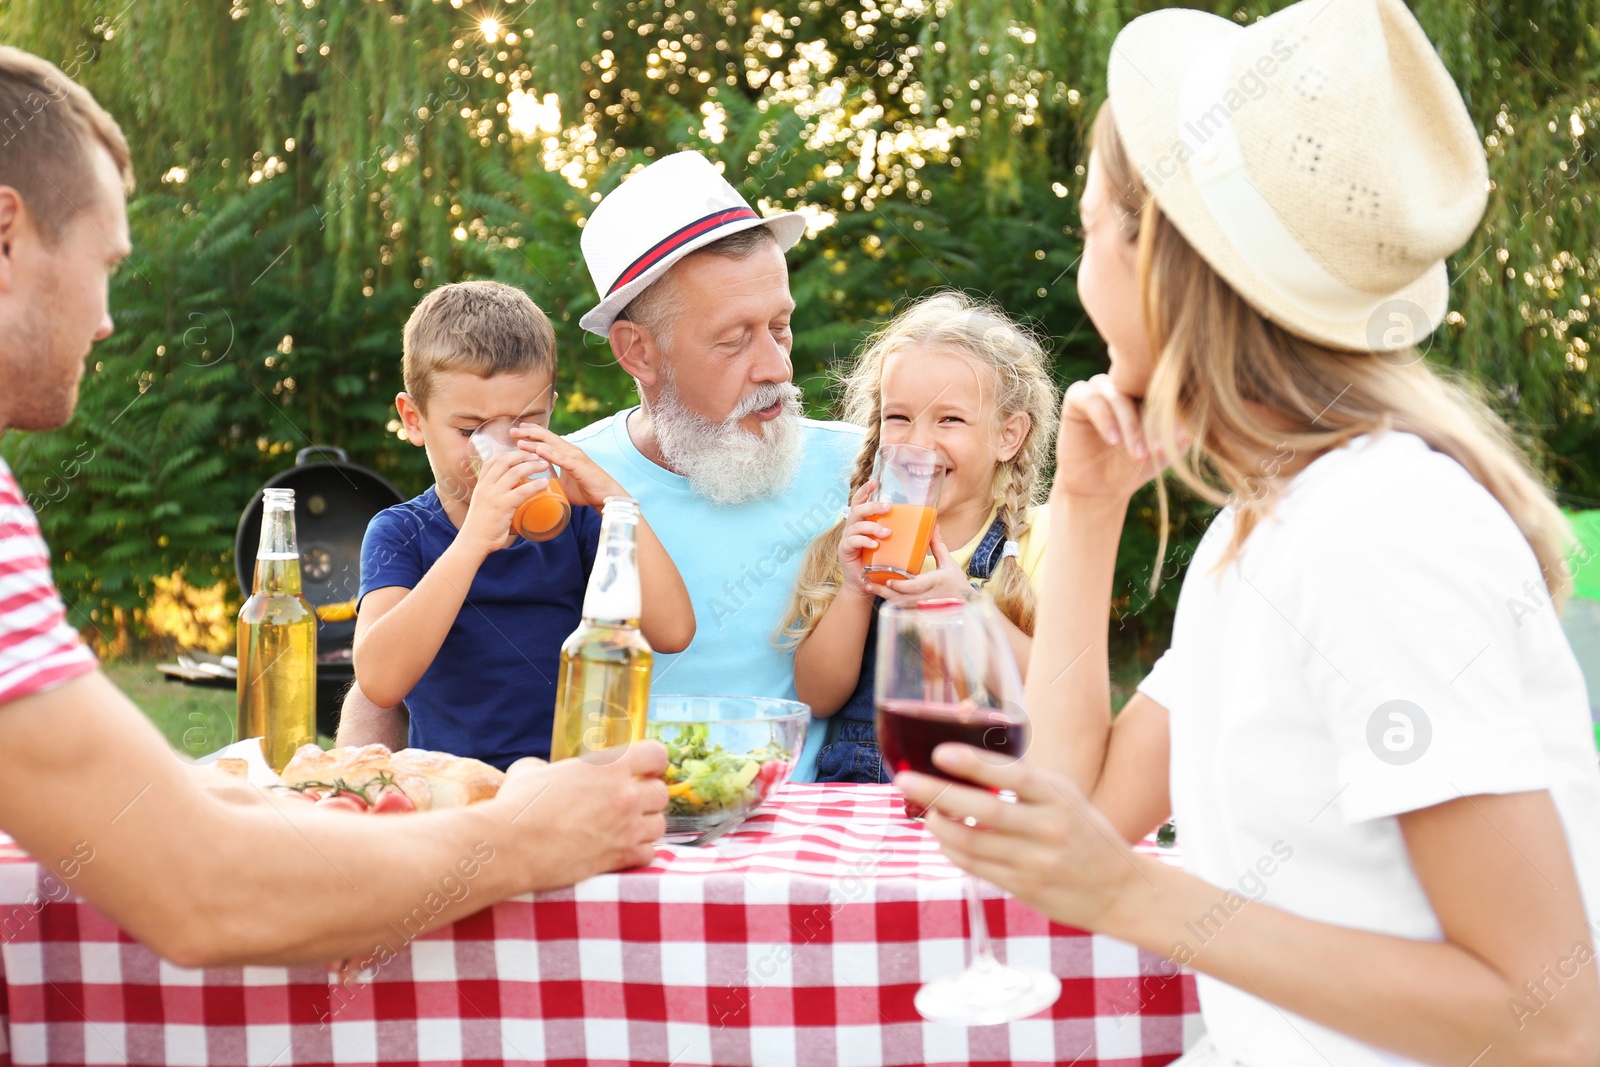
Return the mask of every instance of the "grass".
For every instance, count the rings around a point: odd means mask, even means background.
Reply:
[[[156,661],[121,658],[102,662],[103,671],[149,718],[176,751],[192,759],[205,755],[236,741],[237,695],[233,684],[216,687],[192,685],[167,677],[156,670]],[[319,735],[318,742],[324,748],[332,747],[332,738]]]
[[[105,673],[152,721],[176,750],[192,758],[204,755],[235,741],[236,691],[232,686],[213,688],[186,684],[158,673],[154,661],[123,658],[102,663]],[[1137,663],[1125,663],[1113,666],[1111,682],[1112,706],[1119,711],[1148,669]],[[333,743],[330,738],[320,736],[319,741],[325,749]]]
[[[207,754],[234,741],[237,700],[235,688],[228,686],[213,688],[186,684],[158,673],[155,662],[122,658],[103,662],[102,668],[113,683],[141,708],[177,751],[191,757]]]

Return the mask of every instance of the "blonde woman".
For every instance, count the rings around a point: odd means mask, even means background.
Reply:
[[[954,860],[1063,923],[1107,932],[1195,969],[1208,1036],[1179,1062],[1189,1065],[1590,1064],[1600,1061],[1600,992],[1593,946],[1600,910],[1600,784],[1582,680],[1555,613],[1567,585],[1564,521],[1499,420],[1421,359],[1416,348],[1446,312],[1446,260],[1473,232],[1486,201],[1486,160],[1460,96],[1413,17],[1399,0],[1313,0],[1245,27],[1195,11],[1165,10],[1134,20],[1115,41],[1081,208],[1087,235],[1078,283],[1085,307],[1111,348],[1111,372],[1067,391],[1050,502],[1052,531],[1028,685],[1035,744],[1024,763],[996,769],[962,746],[944,746],[935,758],[953,776],[1017,791],[1018,804],[909,773],[897,779]],[[1181,592],[1171,647],[1113,724],[1107,700],[1105,611],[1128,497],[1169,459],[1183,484],[1225,506],[1198,547]],[[1186,870],[1178,871],[1127,848],[1174,812]]]
[[[954,292],[941,292],[911,305],[871,338],[845,379],[844,418],[867,429],[852,475],[850,513],[814,540],[803,563],[782,639],[795,645],[795,691],[817,717],[833,719],[800,761],[804,779],[826,782],[886,782],[873,724],[872,669],[877,611],[882,602],[948,595],[978,586],[989,589],[1006,622],[1019,661],[1026,663],[1034,619],[1034,588],[1046,541],[1042,510],[1035,506],[1039,472],[1045,467],[1056,424],[1058,396],[1040,343],[997,308]],[[890,532],[880,521],[889,506],[873,502],[872,464],[880,444],[915,444],[936,451],[944,476],[928,562],[916,577],[879,584],[864,578],[861,556]]]

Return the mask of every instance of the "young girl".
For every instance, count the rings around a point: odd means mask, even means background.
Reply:
[[[1593,939],[1600,916],[1600,784],[1582,676],[1559,628],[1556,605],[1567,586],[1564,520],[1497,418],[1430,367],[1415,348],[1446,312],[1446,262],[1477,226],[1488,187],[1482,143],[1438,56],[1401,0],[1307,0],[1245,27],[1197,11],[1163,10],[1134,20],[1115,41],[1081,207],[1086,236],[1078,283],[1084,307],[1111,348],[1111,373],[1071,387],[1064,406],[1050,506],[1052,527],[1027,693],[1034,735],[1026,761],[997,769],[964,746],[941,745],[934,760],[951,775],[1016,793],[1018,803],[914,773],[897,779],[952,859],[1061,923],[1107,933],[1195,969],[1207,1036],[1178,1062],[1191,1065],[1592,1064],[1600,1060],[1600,994]],[[1127,501],[1167,458],[1185,486],[1226,506],[1199,545],[1181,592],[1170,648],[1113,723],[1107,699],[1107,604]],[[1175,813],[1183,871],[1126,847]]]
[[[949,291],[924,299],[903,312],[872,337],[845,381],[844,418],[868,428],[853,474],[849,514],[814,541],[803,564],[784,637],[794,643],[797,698],[811,705],[815,717],[834,717],[825,735],[819,730],[800,763],[802,778],[826,782],[886,782],[873,728],[872,675],[877,609],[883,602],[969,591],[973,584],[988,587],[1006,621],[1019,662],[1026,664],[1035,606],[1033,585],[1046,540],[1040,509],[1034,507],[1036,483],[1056,428],[1058,395],[1039,342],[994,307]],[[880,584],[864,579],[861,554],[890,533],[876,518],[890,509],[871,500],[877,486],[869,479],[879,444],[908,443],[934,450],[945,470],[929,559],[917,577]]]

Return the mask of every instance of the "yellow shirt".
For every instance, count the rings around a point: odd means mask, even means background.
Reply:
[[[1048,506],[1030,506],[1028,513],[1030,525],[1019,541],[1019,562],[1037,593],[1042,575],[1042,565],[1048,534]],[[971,540],[959,548],[952,550],[952,557],[964,570],[983,537],[994,521],[995,513],[993,508]],[[937,565],[931,554],[924,562],[924,573],[935,569]]]

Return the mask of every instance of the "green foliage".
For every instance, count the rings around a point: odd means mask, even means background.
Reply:
[[[155,578],[183,570],[192,584],[231,579],[234,525],[251,493],[309,443],[337,444],[413,493],[430,479],[422,452],[397,440],[391,399],[399,387],[399,329],[420,292],[444,280],[487,275],[524,287],[555,319],[562,358],[556,428],[568,431],[633,400],[605,345],[575,325],[595,299],[577,243],[592,204],[635,167],[685,146],[707,151],[751,200],[775,209],[799,205],[825,223],[789,255],[797,312],[795,374],[815,412],[827,410],[834,378],[863,335],[908,300],[943,285],[989,295],[1051,337],[1063,384],[1103,368],[1104,350],[1078,305],[1073,275],[1083,130],[1101,96],[1109,43],[1126,20],[1167,3],[1119,0],[1016,4],[1007,0],[800,0],[771,8],[738,0],[596,0],[588,5],[418,0],[237,0],[196,6],[176,0],[56,0],[0,5],[0,38],[52,57],[109,105],[130,135],[142,190],[129,209],[137,253],[112,286],[118,332],[94,350],[75,420],[60,432],[5,439],[4,450],[37,503],[75,619],[86,626],[137,616]],[[1415,10],[1460,85],[1489,150],[1494,188],[1485,224],[1452,264],[1455,312],[1428,355],[1486,381],[1506,414],[1537,444],[1568,503],[1600,503],[1600,437],[1588,324],[1597,260],[1594,142],[1600,0],[1416,0]],[[1157,534],[1153,494],[1137,497],[1119,557],[1113,616],[1123,655],[1164,640],[1179,576],[1208,511],[1178,498],[1165,585],[1149,593]],[[1249,0],[1200,5],[1243,23],[1282,5]]]
[[[1565,503],[1600,506],[1600,422],[1595,409],[1600,383],[1588,370],[1593,279],[1600,271],[1600,226],[1594,207],[1600,172],[1595,166],[1600,118],[1600,3],[1590,0],[1415,0],[1410,5],[1459,86],[1487,147],[1493,188],[1484,223],[1451,264],[1453,314],[1428,351],[1431,359],[1462,369],[1489,385],[1505,414],[1541,456]],[[1073,96],[1101,99],[1109,43],[1124,22],[1152,10],[1172,6],[1199,7],[1246,24],[1285,5],[1271,0],[1222,3],[1076,0],[1071,5],[1017,4],[999,0],[960,0],[940,6],[941,16],[923,30],[931,59],[923,77],[948,87],[954,111],[970,111],[991,194],[1004,204],[1017,202],[1016,171],[1041,158],[1077,164],[1078,140],[1038,141],[1073,129]],[[1004,102],[1025,84],[1035,87],[1041,118],[1029,127],[1018,127],[1019,109]]]
[[[156,578],[182,571],[197,587],[233,579],[232,551],[238,515],[258,486],[289,463],[292,451],[315,441],[344,442],[396,475],[407,455],[385,446],[387,399],[377,386],[393,373],[393,323],[409,307],[409,292],[367,302],[353,314],[334,314],[326,303],[328,265],[299,263],[285,251],[317,233],[315,214],[294,211],[287,184],[261,184],[235,195],[209,193],[187,200],[156,191],[130,204],[135,252],[112,282],[116,332],[93,351],[73,421],[56,433],[9,436],[5,449],[24,486],[39,486],[35,500],[75,622],[111,642],[115,617],[138,621]]]

